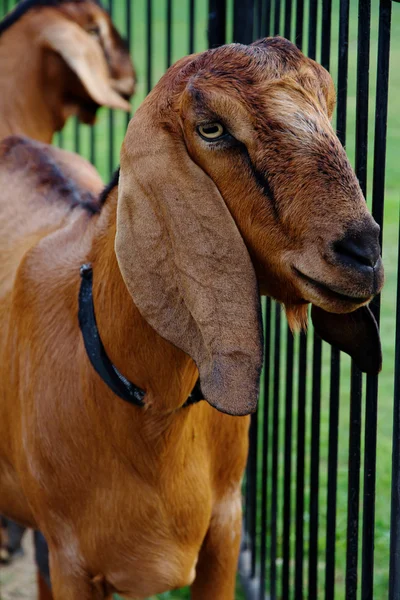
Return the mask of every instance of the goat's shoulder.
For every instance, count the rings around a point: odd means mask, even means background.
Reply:
[[[100,207],[98,197],[103,184],[93,167],[75,155],[21,136],[13,136],[4,139],[0,144],[0,253],[2,260],[0,271],[0,297],[4,296],[12,287],[17,270],[24,256],[32,251],[43,238],[62,229],[81,215],[86,223],[91,220],[94,213],[98,212]],[[87,185],[85,178],[87,173]]]
[[[14,184],[17,178],[32,190],[40,194],[41,198],[51,202],[60,202],[65,204],[65,209],[69,210],[77,206],[81,206],[93,213],[98,212],[100,208],[98,197],[103,187],[103,182],[94,167],[87,161],[78,155],[31,139],[23,136],[11,136],[4,139],[0,145],[0,175],[2,180],[12,178]]]

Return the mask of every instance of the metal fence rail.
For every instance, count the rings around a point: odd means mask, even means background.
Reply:
[[[259,410],[251,421],[249,458],[244,487],[245,509],[243,544],[240,562],[240,574],[246,598],[253,600],[270,599],[381,599],[374,590],[377,566],[386,573],[389,600],[400,600],[400,272],[397,279],[396,336],[396,355],[387,369],[392,370],[394,383],[392,481],[390,538],[387,542],[387,565],[377,565],[374,559],[376,496],[377,432],[379,382],[377,377],[364,378],[355,366],[320,340],[312,331],[293,338],[281,314],[281,307],[269,299],[263,299],[265,361]],[[119,29],[126,37],[139,74],[138,91],[134,101],[134,110],[168,66],[182,55],[232,41],[248,44],[259,37],[280,34],[294,41],[300,49],[332,72],[337,89],[336,130],[344,146],[351,136],[352,146],[348,146],[362,188],[371,204],[373,215],[381,227],[381,243],[384,233],[385,172],[392,0],[104,0],[105,4]],[[88,129],[73,121],[57,137],[57,144],[86,156],[107,180],[118,164],[119,151],[130,117],[104,109],[95,128]],[[355,99],[355,131],[349,131],[349,100]],[[344,473],[339,469],[342,444],[348,451],[348,463]],[[15,5],[15,0],[1,0],[0,8],[3,15]],[[346,520],[345,542],[338,547],[338,528]],[[347,507],[338,496],[339,483],[346,488]],[[372,52],[371,30],[378,35],[377,52]],[[371,307],[378,321],[380,316],[380,298]],[[349,411],[346,431],[340,428],[344,411]],[[349,79],[350,59],[355,57],[357,67]],[[358,22],[358,33],[351,32],[352,14]],[[374,111],[373,128],[368,117]],[[372,70],[376,75],[376,88],[371,76]],[[355,38],[358,45],[349,45]]]

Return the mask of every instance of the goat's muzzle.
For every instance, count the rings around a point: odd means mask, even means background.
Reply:
[[[340,313],[349,312],[369,302],[382,288],[384,281],[384,274],[380,251],[379,236],[380,228],[369,215],[361,225],[348,227],[342,236],[323,249],[318,257],[308,257],[299,264],[293,265],[293,270],[306,300],[329,311]]]
[[[379,267],[381,251],[379,241],[379,236],[380,228],[375,222],[374,226],[367,228],[366,231],[359,232],[356,230],[349,229],[342,238],[333,243],[333,249],[339,262],[348,267],[355,270],[364,272],[368,275],[373,270]]]

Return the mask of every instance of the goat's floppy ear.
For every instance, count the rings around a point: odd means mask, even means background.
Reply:
[[[369,307],[364,306],[351,313],[341,314],[337,314],[329,313],[318,307],[312,306],[311,314],[314,327],[319,336],[324,340],[349,354],[354,360],[360,370],[372,375],[377,375],[380,371],[382,367],[382,354],[381,345],[378,327],[375,319]]]
[[[129,111],[131,107],[112,87],[107,63],[102,49],[96,40],[76,24],[66,19],[48,23],[41,33],[41,38],[46,46],[59,54],[78,77],[91,98],[99,105]]]
[[[262,356],[262,331],[257,283],[250,257],[234,221],[213,181],[188,155],[180,130],[171,132],[157,124],[158,116],[146,112],[147,100],[131,121],[121,154],[121,171],[118,196],[116,255],[126,286],[143,317],[162,336],[191,356],[199,369],[201,388],[206,400],[220,411],[234,415],[243,415],[254,411],[257,404]]]

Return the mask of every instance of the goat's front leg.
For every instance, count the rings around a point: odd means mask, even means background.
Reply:
[[[235,600],[235,586],[241,535],[242,514],[240,489],[238,491],[219,503],[214,510],[209,529],[206,536],[199,554],[195,580],[191,587],[191,600]]]
[[[72,565],[69,557],[62,553],[56,552],[50,548],[50,574],[52,589],[53,600],[105,600],[107,596],[101,582],[97,582],[91,578],[83,569],[76,565]]]

